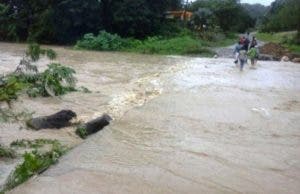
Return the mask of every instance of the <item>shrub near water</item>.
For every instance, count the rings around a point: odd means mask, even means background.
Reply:
[[[84,36],[81,40],[77,41],[75,48],[81,48],[90,50],[109,51],[114,51],[121,50],[123,46],[124,42],[124,40],[119,36],[115,34],[111,34],[106,32],[107,31],[100,31],[98,35],[96,36],[95,37],[92,33],[86,34]]]
[[[177,37],[173,38],[165,39],[158,37],[153,37],[149,38],[144,41],[140,42],[140,44],[137,44],[125,50],[139,52],[147,54],[199,54],[210,53],[210,51],[204,47],[204,43],[202,43],[198,40],[195,39],[189,36],[184,36],[182,37]]]
[[[148,38],[144,40],[139,40],[131,38],[124,39],[119,36],[115,34],[111,34],[104,31],[100,31],[99,35],[95,36],[92,34],[86,34],[81,40],[77,41],[75,48],[80,49],[94,50],[105,51],[122,51],[135,52],[149,54],[208,54],[212,52],[205,48],[206,45],[198,39],[189,34],[181,34],[176,37],[170,38],[165,38],[156,36]]]
[[[37,150],[33,150],[32,152],[26,152],[23,156],[24,162],[19,165],[16,168],[14,172],[10,175],[9,179],[4,188],[4,192],[11,189],[24,182],[30,178],[32,176],[36,174],[42,173],[44,171],[52,165],[56,163],[61,156],[66,152],[66,148],[59,143],[57,142],[49,142],[52,144],[52,148],[49,152],[42,153]]]

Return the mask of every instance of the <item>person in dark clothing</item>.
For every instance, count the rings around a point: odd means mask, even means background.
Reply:
[[[253,37],[250,44],[250,49],[256,46],[257,45],[257,41],[255,37],[253,35]]]
[[[244,45],[243,49],[247,51],[248,51],[249,46],[250,42],[251,41],[247,38],[245,38],[244,43]]]

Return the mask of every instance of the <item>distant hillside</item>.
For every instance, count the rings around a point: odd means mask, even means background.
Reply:
[[[264,17],[263,22],[261,27],[261,31],[267,32],[271,32],[288,31],[293,30],[300,29],[300,5],[299,0],[277,0],[272,3],[270,8],[266,16]]]
[[[261,19],[269,12],[270,8],[269,6],[265,6],[261,4],[253,4],[243,3],[242,5],[244,8],[253,19],[257,20],[258,23],[260,23]]]

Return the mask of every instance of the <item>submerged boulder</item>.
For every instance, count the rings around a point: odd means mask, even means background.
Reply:
[[[77,116],[76,113],[71,110],[63,110],[61,111],[56,113],[52,115],[48,116],[34,118],[28,121],[27,122],[27,126],[36,130],[45,129],[58,129],[72,125],[70,121]]]
[[[77,128],[76,133],[78,135],[82,138],[86,138],[88,136],[97,132],[101,130],[106,126],[110,124],[110,121],[112,121],[112,118],[108,115],[106,114],[102,115],[102,116],[88,122]]]
[[[259,54],[258,60],[267,61],[274,61],[274,57],[272,55],[264,54]]]
[[[291,61],[295,63],[300,63],[300,58],[295,58]]]

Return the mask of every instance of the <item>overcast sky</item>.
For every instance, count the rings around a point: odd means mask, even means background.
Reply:
[[[269,5],[275,0],[241,0],[242,3],[248,3],[252,4],[259,3],[265,5]]]

